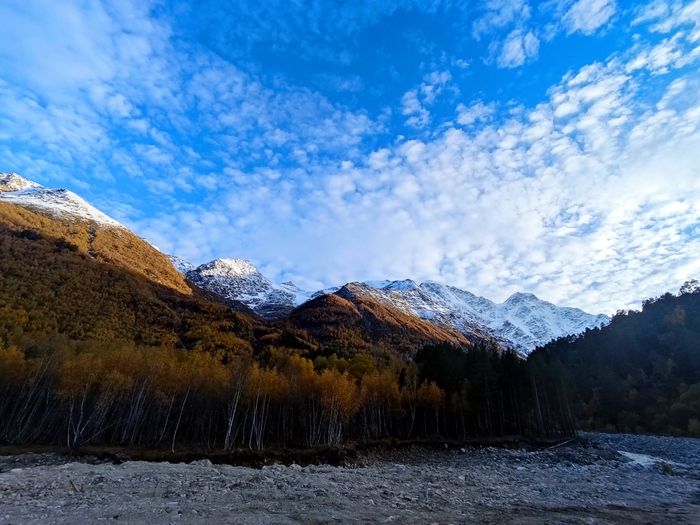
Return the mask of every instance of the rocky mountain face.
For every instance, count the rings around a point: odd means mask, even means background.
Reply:
[[[301,290],[292,283],[275,284],[265,277],[249,262],[241,259],[218,259],[197,267],[177,257],[171,257],[174,266],[180,271],[193,283],[200,287],[226,299],[240,301],[249,307],[252,311],[265,318],[270,319],[287,315],[297,306],[307,301],[313,294]]]
[[[513,348],[524,354],[556,338],[581,332],[608,322],[609,318],[604,315],[592,315],[575,308],[559,307],[527,293],[516,293],[500,304],[458,288],[431,281],[419,284],[410,280],[396,281],[376,281],[368,283],[349,283],[342,287],[313,292],[303,291],[291,283],[276,285],[266,278],[249,262],[237,259],[220,259],[195,268],[178,258],[171,258],[174,264],[194,283],[225,298],[241,301],[258,314],[268,319],[287,315],[306,301],[324,294],[333,293],[356,304],[363,300],[401,313],[409,318],[420,319],[441,328],[464,335],[471,341],[494,340],[503,346]]]
[[[513,348],[522,353],[527,353],[553,339],[581,332],[608,322],[609,318],[604,315],[592,315],[575,308],[559,307],[527,293],[516,293],[500,304],[458,288],[430,281],[418,285],[412,281],[393,281],[380,289],[365,289],[364,292],[389,302],[406,312],[439,325],[450,327],[464,334],[471,333],[493,338],[504,346]]]

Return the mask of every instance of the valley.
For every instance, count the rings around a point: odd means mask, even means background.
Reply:
[[[0,485],[0,525],[144,524],[247,525],[412,524],[419,525],[700,525],[700,0],[293,1],[217,0],[0,0]]]

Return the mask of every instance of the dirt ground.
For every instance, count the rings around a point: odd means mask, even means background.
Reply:
[[[380,523],[415,524],[643,524],[700,523],[700,439],[602,434],[584,434],[578,442],[548,450],[473,448],[439,451],[408,449],[364,455],[353,467],[269,465],[260,469],[212,464],[207,460],[178,464],[129,461],[119,464],[73,459],[55,454],[28,454],[0,457],[0,524],[142,523],[151,525],[172,524],[281,524]]]

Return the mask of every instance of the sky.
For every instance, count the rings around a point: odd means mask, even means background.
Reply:
[[[678,289],[685,280],[700,277],[700,0],[636,2],[610,0],[344,1],[88,0],[82,1],[0,0],[0,171],[15,172],[47,186],[69,188],[164,251],[198,264],[220,257],[247,258],[274,282],[290,281],[309,291],[352,281],[391,279],[435,280],[499,301],[518,291],[534,293],[542,299],[600,314],[638,307],[643,299]]]

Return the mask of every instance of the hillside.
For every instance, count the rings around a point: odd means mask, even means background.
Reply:
[[[79,251],[95,260],[123,268],[187,295],[191,294],[192,290],[181,273],[177,271],[167,257],[145,241],[74,194],[65,190],[50,190],[17,175],[0,173],[0,222],[12,231],[33,231],[57,239],[62,238],[78,247]]]
[[[288,317],[295,326],[306,331],[319,342],[325,354],[337,353],[339,356],[350,357],[359,351],[368,351],[372,349],[403,355],[413,355],[424,345],[439,342],[448,342],[463,346],[471,346],[471,342],[460,333],[440,328],[404,313],[392,307],[356,293],[356,286],[350,283],[333,294],[325,294],[312,299],[298,307]]]
[[[614,316],[610,324],[600,329],[589,330],[577,337],[562,338],[534,352],[529,359],[534,365],[548,369],[550,373],[567,379],[579,422],[586,428],[605,429],[629,432],[650,432],[700,435],[700,289],[695,281],[685,284],[678,295],[668,294],[645,301],[641,311],[620,312]]]
[[[332,294],[324,293],[272,321],[234,311],[248,308],[222,292],[202,290],[179,273],[166,256],[76,195],[64,190],[49,190],[15,175],[1,177],[0,208],[0,444],[60,443],[75,448],[91,443],[149,446],[184,443],[231,450],[235,445],[261,449],[274,440],[280,447],[334,445],[349,437],[357,439],[422,436],[463,437],[526,434],[548,437],[571,435],[571,423],[546,402],[539,402],[525,361],[492,345],[478,344],[458,331],[422,320],[378,296],[373,287],[352,282]],[[198,269],[220,280],[220,290],[247,294],[248,299],[273,298],[282,286],[293,296],[298,292],[292,285],[267,285],[253,266],[235,259]],[[557,398],[547,378],[536,378],[536,388]],[[544,410],[545,417],[533,418],[532,405]],[[193,272],[183,261],[173,261],[189,275]],[[447,382],[440,371],[447,367],[452,372]]]
[[[72,340],[104,342],[117,340],[128,341],[138,345],[189,347],[203,345],[245,347],[248,343],[231,335],[230,325],[223,330],[216,327],[221,323],[238,323],[241,328],[239,335],[247,338],[246,320],[223,306],[197,298],[183,280],[179,282],[167,271],[157,275],[159,282],[150,278],[159,267],[158,263],[170,263],[159,257],[158,252],[126,230],[96,230],[88,223],[70,223],[48,218],[14,205],[0,203],[0,331],[0,335],[9,343],[25,347],[32,341],[58,336]],[[211,332],[200,340],[194,335],[198,332]]]

